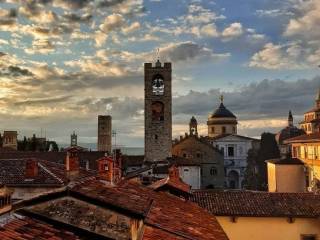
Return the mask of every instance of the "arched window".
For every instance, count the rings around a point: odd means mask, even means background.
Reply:
[[[218,171],[216,167],[212,167],[210,170],[210,175],[214,176],[218,174]]]
[[[224,125],[222,128],[222,134],[225,134],[226,132],[226,127]]]
[[[152,82],[152,91],[154,95],[163,95],[164,93],[164,82],[163,77],[159,74],[158,74],[154,76]]]
[[[152,120],[155,121],[163,121],[164,119],[164,104],[162,102],[158,101],[152,103]]]
[[[213,133],[215,133],[215,128],[213,126],[211,129],[212,134]]]

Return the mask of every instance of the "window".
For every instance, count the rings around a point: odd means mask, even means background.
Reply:
[[[196,156],[198,158],[202,158],[202,154],[201,153],[197,153]]]
[[[220,149],[223,155],[225,155],[224,151],[224,147],[221,147]]]
[[[226,127],[224,125],[222,128],[222,134],[225,134],[226,132]]]
[[[189,172],[189,169],[184,169],[184,172]]]
[[[186,158],[187,156],[187,154],[185,153],[183,153],[183,157]]]
[[[109,170],[108,165],[106,163],[104,166],[104,170],[107,171]]]
[[[155,140],[158,140],[158,135],[156,135],[158,134],[154,135]]]
[[[163,121],[164,119],[164,104],[162,102],[158,101],[152,103],[152,120],[155,121]]]
[[[236,133],[236,127],[233,127],[233,133]]]
[[[318,237],[314,234],[304,234],[302,235],[301,236],[301,240],[316,240],[317,238]]]
[[[164,93],[164,81],[162,76],[158,74],[156,75],[155,75],[152,81],[152,90],[154,95],[163,95]]]
[[[213,126],[211,129],[212,134],[213,133],[215,133],[215,128]]]
[[[212,167],[210,170],[210,175],[214,176],[217,175],[218,172],[216,167]]]
[[[232,146],[228,146],[228,156],[230,157],[234,157],[234,147]]]

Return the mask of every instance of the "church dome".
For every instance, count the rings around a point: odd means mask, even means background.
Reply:
[[[293,118],[292,113],[293,112],[289,111],[288,121],[288,125],[277,133],[275,137],[278,144],[282,144],[284,140],[295,137],[305,134],[304,130],[300,129],[293,125]]]
[[[224,106],[223,102],[222,101],[218,109],[217,108],[211,116],[211,118],[236,118],[236,116]]]

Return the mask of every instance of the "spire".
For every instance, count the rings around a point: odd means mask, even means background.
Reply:
[[[293,116],[291,110],[289,111],[288,120],[288,126],[291,127],[293,126]]]
[[[220,100],[223,105],[224,98],[223,94],[222,96],[221,94],[220,99]]]

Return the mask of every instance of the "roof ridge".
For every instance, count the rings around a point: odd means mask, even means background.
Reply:
[[[42,167],[44,171],[45,171],[60,182],[60,183],[64,183],[64,181],[53,173],[38,161],[37,165],[38,164],[41,168]]]

